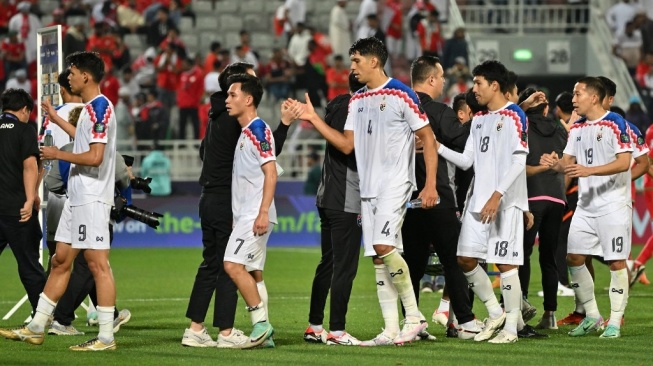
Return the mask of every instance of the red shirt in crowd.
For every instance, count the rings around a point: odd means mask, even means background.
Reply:
[[[333,67],[327,69],[326,76],[326,81],[328,86],[328,93],[327,98],[329,101],[334,99],[336,96],[349,93],[349,70],[346,68],[339,70]]]
[[[194,66],[189,70],[181,73],[179,79],[179,83],[177,91],[177,104],[179,108],[196,108],[199,104],[204,91],[204,80],[202,71],[198,66]]]
[[[16,6],[8,2],[3,3],[0,3],[0,28],[7,28],[8,26],[9,21],[13,15],[17,13]]]
[[[91,51],[98,52],[101,57],[105,63],[105,69],[107,70],[111,69],[113,63],[112,60],[113,51],[115,50],[117,46],[114,37],[110,35],[104,35],[99,37],[94,34],[89,37],[86,47],[87,51]]]
[[[106,74],[101,83],[100,84],[100,89],[103,94],[111,101],[114,106],[118,103],[119,97],[118,91],[120,87],[120,83],[118,79],[112,74]]]
[[[181,68],[181,61],[175,56],[176,62],[169,62],[168,65],[161,70],[157,71],[157,86],[163,89],[174,91],[177,90],[177,85],[179,81],[179,71]],[[158,69],[161,62],[161,58],[165,56],[165,54],[161,54],[155,58],[154,63],[155,67]]]
[[[402,37],[403,18],[400,1],[389,1],[386,5],[393,13],[386,35],[387,37],[391,37],[397,39],[401,39]]]
[[[26,48],[23,42],[12,43],[7,39],[2,41],[1,48],[2,52],[15,58],[24,57]]]
[[[201,104],[199,107],[198,111],[200,123],[199,132],[199,139],[204,139],[209,119],[208,115],[211,108],[210,102],[208,102],[208,97],[207,99],[207,103]]]

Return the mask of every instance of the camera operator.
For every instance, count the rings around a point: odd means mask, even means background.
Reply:
[[[46,282],[46,276],[43,268],[39,261],[40,257],[39,248],[42,235],[37,215],[40,201],[37,192],[39,151],[36,130],[28,125],[29,116],[34,106],[33,100],[28,93],[20,89],[6,89],[0,97],[3,112],[0,116],[0,162],[3,172],[0,176],[0,254],[9,243],[16,259],[20,278],[29,298],[33,313],[36,309],[40,294]]]

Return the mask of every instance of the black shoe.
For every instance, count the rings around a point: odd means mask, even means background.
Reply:
[[[448,326],[446,332],[446,337],[449,338],[457,338],[458,336],[458,330],[453,326]]]
[[[534,328],[533,327],[529,325],[525,325],[523,329],[518,331],[517,332],[518,337],[521,338],[545,338],[550,337],[546,334],[536,332]]]

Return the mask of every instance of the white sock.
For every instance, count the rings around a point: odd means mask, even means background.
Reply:
[[[345,334],[345,331],[331,331],[330,334],[336,337],[340,337]]]
[[[450,301],[443,299],[441,299],[437,310],[439,312],[449,312],[450,308]]]
[[[485,305],[491,318],[496,318],[502,315],[503,310],[499,304],[492,288],[492,284],[486,272],[478,265],[472,271],[464,273],[467,279],[469,286],[476,295]]]
[[[257,282],[257,287],[259,295],[265,311],[265,316],[268,321],[269,321],[268,302],[268,294],[266,286],[263,280],[262,282]]]
[[[398,295],[397,291],[393,285],[390,275],[386,266],[384,265],[375,265],[375,269],[377,288],[377,294],[381,309],[385,325],[384,330],[385,334],[392,338],[396,337],[399,332],[399,314],[397,306]]]
[[[517,334],[517,327],[518,319],[521,314],[521,291],[517,268],[501,273],[501,290],[504,300],[504,305],[506,313],[506,321],[503,329],[512,334]]]
[[[583,263],[581,266],[575,267],[569,267],[572,281],[574,284],[573,288],[577,299],[584,309],[587,317],[598,319],[600,316],[594,294],[594,283],[589,271]]]
[[[407,264],[402,256],[394,249],[388,254],[382,257],[381,258],[389,273],[392,284],[395,288],[401,300],[405,310],[406,318],[410,317],[414,317],[421,320],[422,315],[418,307]]]
[[[50,317],[54,312],[56,306],[56,302],[54,302],[47,297],[44,293],[40,293],[40,298],[38,302],[35,314],[31,322],[27,326],[30,331],[37,333],[42,333],[45,331],[45,327]]]
[[[113,326],[115,306],[97,306],[98,321],[99,329],[98,338],[102,343],[107,344],[111,343],[114,339]]]
[[[628,300],[629,292],[629,282],[627,269],[623,269],[616,271],[611,271],[611,280],[609,294],[611,309],[610,319],[608,325],[612,325],[619,328],[623,317]]]
[[[321,324],[319,325],[314,325],[309,323],[311,329],[314,331],[319,333],[320,332],[323,330],[323,326]]]
[[[250,315],[251,321],[253,325],[260,322],[267,321],[265,308],[263,303],[262,302],[257,305],[251,309],[248,305],[247,309]]]
[[[521,310],[523,309],[525,304],[524,303],[525,299],[523,297],[523,292],[520,291],[520,299],[521,299],[520,303],[520,307],[517,320],[517,325],[516,327],[517,331],[521,331],[524,327],[526,325],[523,319],[522,312]]]
[[[574,312],[581,314],[585,314],[585,309],[583,305],[578,299],[578,297],[574,296],[575,307]],[[574,289],[575,289],[573,282],[571,288]]]

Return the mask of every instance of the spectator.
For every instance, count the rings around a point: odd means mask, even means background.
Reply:
[[[134,73],[132,69],[128,66],[122,69],[122,76],[119,80],[121,87],[125,87],[129,90],[130,94],[130,98],[133,100],[140,91],[140,87],[135,77],[134,78]]]
[[[204,61],[204,65],[203,69],[205,74],[210,73],[214,68],[214,61],[219,60],[219,53],[221,49],[221,43],[217,41],[211,42],[210,50],[207,54]]]
[[[643,44],[641,31],[637,28],[634,21],[627,22],[623,31],[618,32],[613,43],[613,54],[623,59],[631,75],[635,77],[635,70],[641,58],[641,51]]]
[[[250,47],[243,45],[236,46],[232,55],[231,54],[230,63],[242,62],[247,63],[254,65],[254,70],[258,72],[259,65],[258,60],[252,51],[247,49]]]
[[[469,65],[468,46],[465,36],[465,28],[457,28],[454,32],[453,37],[447,40],[445,43],[443,51],[443,65],[445,69],[449,69],[453,66],[457,57],[462,57],[465,61],[465,65]]]
[[[49,27],[59,25],[61,25],[62,29],[62,37],[65,37],[67,33],[69,26],[66,22],[63,9],[59,8],[53,10],[52,17],[53,15],[52,21],[48,24],[45,25],[45,27]]]
[[[6,85],[6,89],[20,89],[25,90],[27,93],[31,94],[32,89],[30,80],[27,79],[27,74],[25,69],[20,69],[15,71],[14,76],[7,81]]]
[[[177,47],[177,51],[180,57],[186,57],[187,51],[186,46],[181,38],[180,38],[178,29],[174,27],[168,29],[168,33],[164,40],[163,40],[159,46],[159,50],[165,50],[169,44],[173,44]]]
[[[645,54],[649,53],[653,54],[653,20],[644,13],[638,13],[634,20],[642,35],[643,47],[643,51]]]
[[[401,44],[403,36],[403,18],[401,0],[386,0],[386,12],[390,21],[386,29],[384,28],[386,32],[386,45],[389,53],[392,58],[396,57],[401,50]],[[383,20],[387,17],[384,15]]]
[[[137,141],[150,140],[158,140],[165,137],[169,124],[169,114],[161,101],[157,100],[157,91],[152,89],[151,89],[146,92],[146,100],[144,105],[140,108],[138,117],[136,121],[135,128],[136,137]],[[143,150],[143,146],[138,146],[138,150]]]
[[[0,33],[4,34],[8,32],[9,19],[15,15],[17,11],[15,5],[8,0],[0,0]]]
[[[97,24],[98,23],[106,23],[110,27],[115,27],[117,24],[117,16],[116,7],[114,3],[110,0],[105,0],[104,2],[100,2],[94,5],[92,10],[91,17],[91,23]]]
[[[119,80],[115,77],[113,67],[105,73],[104,77],[99,84],[101,92],[114,106],[118,103],[119,95],[120,84]]]
[[[95,24],[94,29],[94,34],[89,37],[86,49],[87,51],[96,52],[98,53],[104,62],[106,70],[113,68],[113,52],[116,48],[115,38],[110,34],[108,32],[109,27],[106,23],[100,22]]]
[[[352,44],[351,35],[352,26],[345,9],[347,5],[347,0],[338,0],[336,4],[332,9],[330,14],[329,31],[329,36],[334,54],[337,55],[348,55],[349,48]]]
[[[218,80],[220,74],[221,66],[221,61],[217,59],[213,61],[213,68],[204,78],[204,89],[207,94],[210,95],[221,90]]]
[[[140,33],[144,31],[145,21],[144,17],[141,13],[136,10],[136,0],[130,0],[126,2],[119,5],[117,9],[117,21],[120,28],[122,34],[131,33]]]
[[[176,27],[173,21],[169,17],[169,9],[163,6],[157,10],[156,20],[150,24],[147,28],[147,46],[158,47],[168,34],[169,29]]]
[[[269,63],[265,68],[262,74],[267,89],[274,98],[275,103],[281,100],[288,99],[290,87],[290,79],[292,75],[292,64],[284,57],[283,50],[275,48]]]
[[[66,18],[72,16],[87,16],[86,5],[80,0],[65,0],[61,1],[64,11],[64,15]]]
[[[309,53],[308,47],[308,43],[312,38],[310,31],[305,27],[304,23],[296,23],[295,31],[290,40],[288,48],[288,54],[291,60],[295,65],[300,67],[306,64]]]
[[[281,37],[284,33],[284,28],[287,21],[286,16],[285,0],[280,0],[285,3],[279,6],[278,6],[275,12],[273,19],[273,24],[274,32],[276,37]]]
[[[1,46],[2,57],[4,60],[4,69],[5,75],[9,75],[13,72],[19,69],[25,69],[27,66],[25,55],[26,50],[24,42],[19,41],[17,32],[12,30],[7,34],[7,38],[4,39]]]
[[[118,142],[120,151],[126,148],[128,150],[133,148],[134,140],[134,120],[131,111],[131,90],[126,86],[121,86],[118,92],[119,100],[115,107],[117,125],[116,140]]]
[[[37,30],[43,26],[38,18],[38,17],[30,13],[31,4],[27,1],[21,1],[17,6],[19,13],[15,15],[10,19],[8,27],[10,32],[12,30],[17,32],[21,41],[25,43],[26,51],[26,60],[28,64],[36,60],[37,48],[36,50],[37,40]]]
[[[142,161],[141,171],[141,175],[153,178],[149,185],[151,189],[150,195],[155,196],[169,196],[171,193],[171,164],[170,160],[160,149],[155,139],[153,149]]]
[[[304,195],[313,196],[317,195],[318,187],[319,187],[322,173],[322,164],[320,164],[320,155],[314,151],[309,154],[307,161],[307,165],[309,169],[304,185]]]
[[[446,70],[447,84],[452,84],[458,82],[462,77],[466,81],[472,81],[472,76],[469,69],[466,64],[466,60],[462,57],[457,57],[454,61],[454,65]]]
[[[204,93],[203,86],[202,70],[194,64],[192,60],[188,58],[184,58],[182,62],[182,71],[180,75],[177,93],[177,105],[179,109],[179,124],[178,139],[186,139],[186,125],[189,120],[193,130],[193,139],[199,139],[199,124],[198,107]]]
[[[343,61],[343,56],[337,54],[334,58],[334,66],[328,69],[326,73],[326,81],[328,86],[327,101],[330,101],[339,95],[349,93],[349,69],[345,65]]]
[[[181,59],[177,53],[177,46],[174,44],[170,44],[154,61],[155,68],[156,72],[158,96],[166,110],[169,113],[172,107],[175,106],[176,100],[175,92],[179,81],[179,74],[181,70]]]
[[[377,15],[378,11],[378,7],[377,0],[362,0],[359,8],[359,12],[355,21],[354,24],[357,34],[360,34],[361,32],[361,27],[367,27],[368,24],[367,17],[372,14]],[[358,39],[363,38],[367,38],[365,37],[358,37]],[[362,32],[366,34],[369,32]]]
[[[646,131],[651,123],[651,122],[647,114],[642,108],[640,99],[636,96],[632,96],[629,100],[629,108],[625,115],[625,119],[630,122],[634,124],[641,131]]]
[[[69,28],[63,40],[62,50],[64,58],[73,53],[87,50],[86,49],[86,44],[88,43],[88,39],[85,33],[85,24],[83,20],[78,20],[73,26]]]
[[[608,9],[606,13],[606,20],[614,36],[622,32],[626,28],[626,23],[631,21],[637,13],[638,8],[629,1],[631,0],[622,0]]]
[[[294,34],[301,31],[297,29],[299,23],[306,24],[306,7],[305,0],[286,0],[284,5],[286,13],[285,16],[286,21],[284,29],[287,34]]]
[[[121,69],[127,66],[131,63],[131,56],[129,48],[125,44],[121,35],[118,29],[114,28],[111,32],[110,36],[113,37],[115,44],[115,48],[112,53],[112,63],[116,69]]]
[[[154,64],[154,60],[157,55],[155,50],[152,46],[151,48],[147,49],[144,54],[138,57],[132,64],[132,68],[136,73],[134,77],[141,88],[150,88],[155,87],[156,83],[156,69]]]
[[[359,28],[359,32],[357,36],[358,39],[366,38],[370,37],[374,37],[380,40],[384,43],[386,42],[386,35],[380,27],[379,19],[376,14],[371,14],[367,16],[367,25]]]
[[[427,21],[422,23],[424,24],[424,35],[422,45],[422,49],[425,54],[441,57],[442,55],[444,42],[441,30],[441,24],[439,18],[439,12],[436,10],[432,10],[429,14]]]

